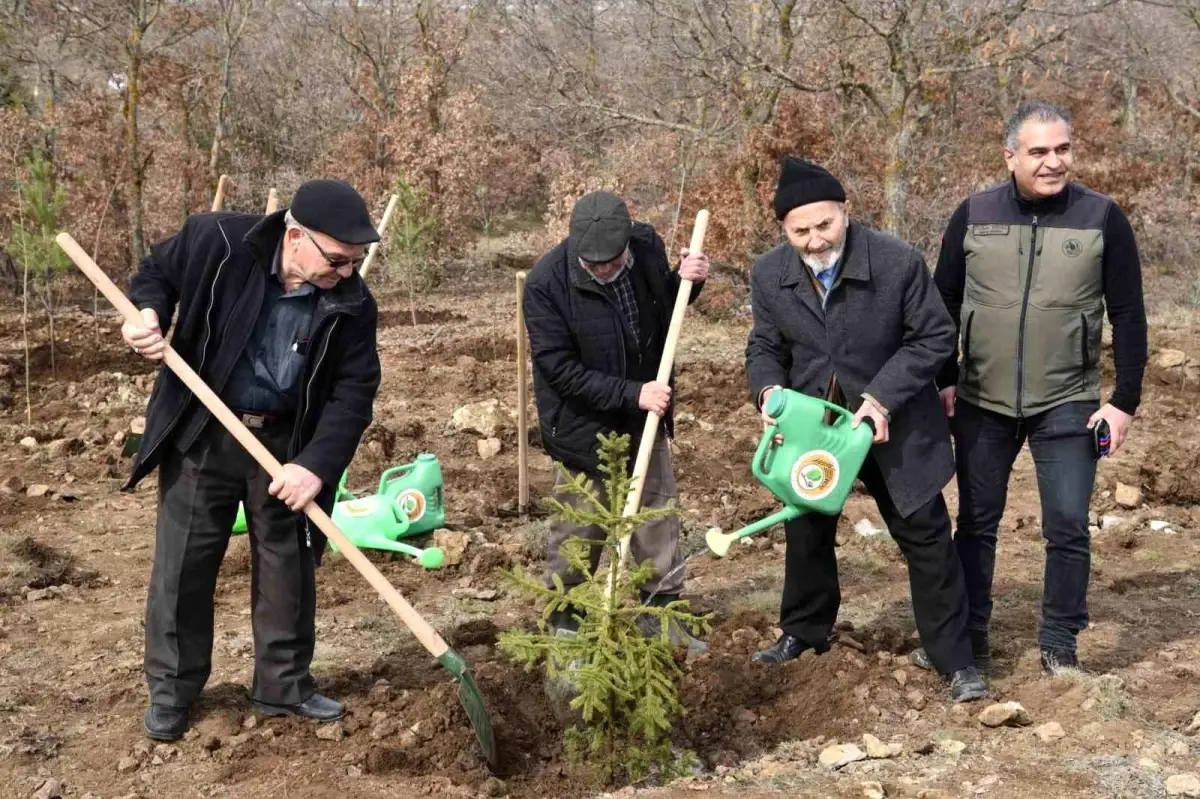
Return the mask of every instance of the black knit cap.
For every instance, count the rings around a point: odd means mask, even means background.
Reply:
[[[779,180],[774,199],[774,209],[778,220],[782,220],[791,209],[804,205],[827,200],[845,202],[846,198],[842,184],[826,169],[807,160],[788,156],[783,161]]]
[[[308,181],[301,185],[294,196],[290,210],[296,221],[308,229],[322,233],[344,244],[359,245],[379,241],[379,235],[373,225],[364,199],[348,182],[334,179],[317,179]]]
[[[605,191],[595,191],[585,195],[576,202],[570,218],[569,235],[574,241],[579,257],[590,263],[606,263],[613,260],[624,251],[632,232],[632,222],[626,203],[615,194]]]

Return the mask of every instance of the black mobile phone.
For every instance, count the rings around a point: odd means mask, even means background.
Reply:
[[[1104,457],[1108,455],[1111,447],[1111,437],[1109,425],[1106,420],[1100,419],[1093,429],[1093,437],[1094,441],[1093,454],[1096,459]]]

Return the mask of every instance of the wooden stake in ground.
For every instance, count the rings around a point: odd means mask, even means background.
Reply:
[[[213,200],[211,210],[215,212],[223,210],[225,197],[229,180],[228,175],[222,173],[219,178],[216,193]]]
[[[644,480],[661,417],[658,413],[648,411],[636,459],[630,488],[623,514],[627,518],[635,515],[640,507]],[[675,350],[677,345],[683,320],[689,301],[693,283],[682,276],[656,378],[657,382],[668,384],[673,366]],[[611,566],[606,596],[610,598],[615,590],[618,573],[624,570],[630,547],[630,535],[621,538],[619,549],[619,562]],[[701,252],[710,214],[707,209],[701,209],[697,214],[688,253]]]
[[[527,452],[527,408],[526,353],[526,334],[523,307],[523,293],[526,276],[525,271],[518,271],[516,275],[516,293],[517,321],[516,325],[517,347],[518,425],[518,483],[519,489],[518,510],[523,516],[527,511],[528,499]]]
[[[274,187],[269,190],[265,212],[267,215],[277,212],[279,204],[277,191]]]
[[[304,507],[305,513],[373,587],[418,640],[459,682],[459,697],[490,764],[495,765],[497,752],[490,722],[482,698],[467,666],[460,654],[450,648],[437,631],[411,606],[313,500]],[[229,409],[183,358],[168,343],[164,352],[164,362],[273,479],[278,479],[284,467]],[[59,233],[55,240],[78,267],[112,303],[128,323],[138,326],[145,325],[141,313],[68,233]]]
[[[367,255],[360,269],[360,277],[365,280],[376,255],[378,249],[383,242],[386,231],[398,200],[398,195],[393,194],[390,198],[381,221],[377,228],[380,240],[371,244]]]

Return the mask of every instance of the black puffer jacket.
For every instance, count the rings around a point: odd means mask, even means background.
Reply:
[[[154,246],[130,281],[130,298],[139,309],[154,308],[166,337],[174,317],[179,321],[171,345],[218,395],[222,390],[254,329],[276,247],[284,232],[284,210],[268,215],[218,212],[191,215],[179,232]],[[380,383],[381,371],[376,346],[377,305],[364,283],[356,273],[327,291],[319,291],[301,378],[297,416],[287,460],[306,467],[324,481],[316,503],[331,513],[338,483],[372,418],[374,399]],[[159,373],[147,409],[146,428],[125,490],[131,490],[161,462],[165,446],[186,451],[212,419],[212,415],[172,371],[164,367]],[[315,560],[318,564],[326,540],[303,514],[296,517],[306,528]]]
[[[630,434],[631,440],[628,466],[631,470],[647,414],[637,406],[642,386],[656,378],[680,281],[678,273],[670,270],[663,241],[649,224],[635,223],[629,246],[634,259],[631,275],[638,300],[640,339],[635,340],[616,301],[579,265],[574,241],[566,238],[537,262],[527,281],[523,298],[526,326],[530,341],[536,404],[542,441],[549,456],[570,468],[595,474],[598,469],[598,433]],[[669,408],[663,420],[667,435],[673,435],[672,412]],[[698,296],[703,284],[693,284],[689,304]]]

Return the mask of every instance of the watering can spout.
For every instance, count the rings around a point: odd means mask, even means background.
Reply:
[[[728,551],[733,542],[739,539],[756,533],[778,524],[796,519],[804,513],[803,509],[793,506],[787,506],[781,510],[771,515],[731,533],[723,533],[717,528],[710,529],[706,535],[706,542],[711,550],[719,556],[723,557]]]

